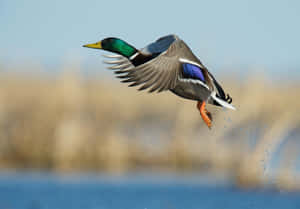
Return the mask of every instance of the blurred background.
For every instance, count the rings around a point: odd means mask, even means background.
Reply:
[[[238,0],[218,1],[112,1],[35,1],[1,0],[0,6],[0,208],[203,208],[299,208],[300,170],[300,103],[299,94],[300,2],[295,0],[281,1]],[[213,127],[210,131],[203,122],[196,107],[196,102],[182,99],[168,92],[153,94],[138,91],[119,82],[103,63],[103,51],[81,48],[83,44],[92,43],[109,36],[122,38],[140,49],[160,37],[171,33],[176,34],[185,41],[231,95],[238,111],[229,111],[219,108],[208,106],[214,117]]]

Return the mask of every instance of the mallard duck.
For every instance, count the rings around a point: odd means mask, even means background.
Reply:
[[[120,39],[116,38],[106,38],[101,41],[91,44],[84,45],[84,47],[98,49],[102,49],[117,54],[104,56],[114,60],[105,61],[105,63],[113,65],[108,68],[114,70],[118,78],[123,79],[122,82],[129,82],[131,86],[143,85],[137,90],[149,89],[149,92],[160,92],[169,90],[175,94],[183,98],[197,101],[197,107],[203,120],[210,129],[212,125],[212,114],[206,110],[206,103],[231,109],[236,109],[231,105],[232,99],[227,93],[227,96],[221,86],[214,77],[194,54],[184,41],[175,35],[169,35],[160,38],[154,42],[141,49],[137,49],[131,45]]]

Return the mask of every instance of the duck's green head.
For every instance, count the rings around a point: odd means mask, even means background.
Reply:
[[[124,41],[120,39],[116,38],[106,38],[101,41],[91,44],[87,44],[82,47],[85,47],[97,49],[101,49],[116,53],[120,54],[126,57],[129,57],[136,53],[137,51],[135,48]]]

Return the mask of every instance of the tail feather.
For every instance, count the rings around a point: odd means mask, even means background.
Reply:
[[[229,109],[236,110],[236,108],[232,105],[225,101],[217,97],[215,93],[211,95],[211,96],[215,102],[216,102],[221,106],[225,107]]]

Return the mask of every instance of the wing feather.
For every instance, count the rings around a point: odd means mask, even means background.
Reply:
[[[146,82],[143,86],[138,89],[139,91],[144,90],[148,88],[154,84],[156,80],[157,76],[158,77],[156,74],[154,80],[153,78]]]
[[[167,73],[160,73],[156,81],[153,85],[152,87],[149,91],[150,93],[156,91],[156,90],[161,88],[164,84],[165,80],[165,77],[169,74]]]
[[[108,67],[107,68],[112,70],[123,69],[130,67],[132,64],[130,63],[124,63],[126,64],[121,64]]]
[[[155,72],[150,72],[150,74],[146,75],[146,76],[138,80],[135,79],[134,83],[130,85],[130,87],[139,85],[150,81],[152,77],[156,75]]]
[[[165,80],[159,89],[158,92],[162,92],[163,91],[168,90],[168,86],[171,84],[171,80],[167,79],[170,75],[169,76],[170,72],[167,73],[169,74],[166,74],[164,78]]]

